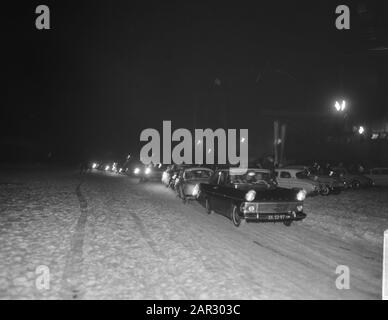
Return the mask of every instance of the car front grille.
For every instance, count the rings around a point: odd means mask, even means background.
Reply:
[[[296,206],[299,204],[295,202],[279,202],[275,203],[259,203],[258,206],[258,213],[288,213],[286,212],[296,211]]]

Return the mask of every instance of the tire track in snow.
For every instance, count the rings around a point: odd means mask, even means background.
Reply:
[[[62,290],[65,298],[78,299],[83,295],[80,289],[81,283],[80,277],[82,273],[83,255],[83,248],[85,233],[85,229],[88,213],[88,206],[87,201],[81,190],[82,181],[76,186],[76,193],[80,206],[81,213],[76,224],[74,233],[71,240],[71,248],[66,259],[66,263],[62,279]]]
[[[147,244],[155,255],[155,256],[161,260],[161,262],[168,260],[168,258],[162,251],[157,248],[157,245],[146,230],[146,229],[143,222],[139,216],[134,212],[130,210],[129,211],[129,212],[134,221],[139,228],[139,230],[143,238],[146,242]],[[162,267],[165,272],[175,284],[177,288],[179,288],[183,294],[185,299],[188,299],[189,293],[185,290],[183,286],[179,285],[176,280],[176,276],[166,267],[163,265]],[[148,211],[153,209],[151,205],[150,207],[142,209],[141,212],[147,214]]]

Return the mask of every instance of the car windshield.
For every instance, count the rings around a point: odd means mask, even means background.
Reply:
[[[198,170],[194,170],[186,171],[185,174],[185,178],[188,179],[205,179],[210,178],[210,177],[212,173],[210,170],[205,170],[202,169]]]
[[[301,171],[296,173],[295,176],[299,179],[307,179],[309,178],[308,173],[306,170],[305,171]]]
[[[268,172],[249,170],[244,174],[240,174],[231,172],[230,175],[230,182],[234,184],[257,184],[262,183],[267,184],[270,182],[271,178],[270,173]]]

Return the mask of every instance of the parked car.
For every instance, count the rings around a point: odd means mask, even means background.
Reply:
[[[269,170],[252,168],[253,169],[244,170],[236,168],[217,170],[210,179],[208,183],[200,183],[200,197],[205,203],[206,210],[209,214],[214,211],[226,216],[230,219],[237,228],[243,222],[247,221],[270,222],[282,222],[287,226],[291,225],[292,221],[296,221],[304,219],[306,215],[303,211],[303,204],[306,194],[305,190],[292,190],[278,187]]]
[[[179,165],[174,164],[172,165],[167,166],[166,170],[163,172],[161,182],[167,187],[172,187],[175,182],[175,179],[181,168]]]
[[[175,189],[178,195],[186,204],[187,200],[192,200],[197,198],[199,194],[199,187],[200,183],[207,183],[212,175],[214,171],[208,168],[200,167],[189,167],[184,169],[183,169],[178,177],[175,182]]]
[[[373,180],[364,175],[357,173],[350,173],[346,168],[340,167],[334,167],[331,169],[334,175],[339,177],[339,179],[343,181],[346,185],[347,187],[357,189],[361,187],[369,187],[374,185]]]
[[[281,168],[275,170],[276,181],[277,181],[279,187],[290,189],[302,189],[306,191],[307,195],[318,194],[321,190],[319,182],[314,181],[310,178],[305,170],[295,169]]]
[[[345,187],[345,183],[339,179],[335,177],[331,176],[327,173],[317,171],[315,168],[307,166],[300,165],[298,166],[288,166],[284,168],[290,169],[294,169],[305,170],[307,175],[311,180],[319,183],[320,189],[319,193],[322,195],[329,195],[330,193],[339,194]]]
[[[388,168],[373,168],[369,170],[368,169],[365,173],[365,176],[371,179],[374,183],[374,185],[379,186],[388,186]]]

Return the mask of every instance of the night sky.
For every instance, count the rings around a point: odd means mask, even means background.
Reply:
[[[387,88],[387,56],[380,52],[373,54],[368,49],[385,46],[387,42],[386,14],[387,3],[374,1],[312,1],[308,2],[280,1],[229,2],[201,1],[40,1],[16,2],[3,9],[2,31],[3,71],[6,89],[1,111],[1,144],[31,145],[58,158],[78,158],[108,154],[117,155],[139,152],[141,130],[151,127],[161,128],[162,120],[172,120],[174,128],[248,128],[252,143],[262,144],[264,153],[272,135],[272,112],[292,121],[294,114],[304,114],[308,122],[330,113],[335,99],[344,97],[348,100],[354,117],[365,118],[377,118],[384,114]],[[351,30],[339,31],[335,28],[335,7],[340,4],[349,4],[351,11]],[[35,30],[35,7],[40,4],[47,4],[51,11],[51,30]]]

